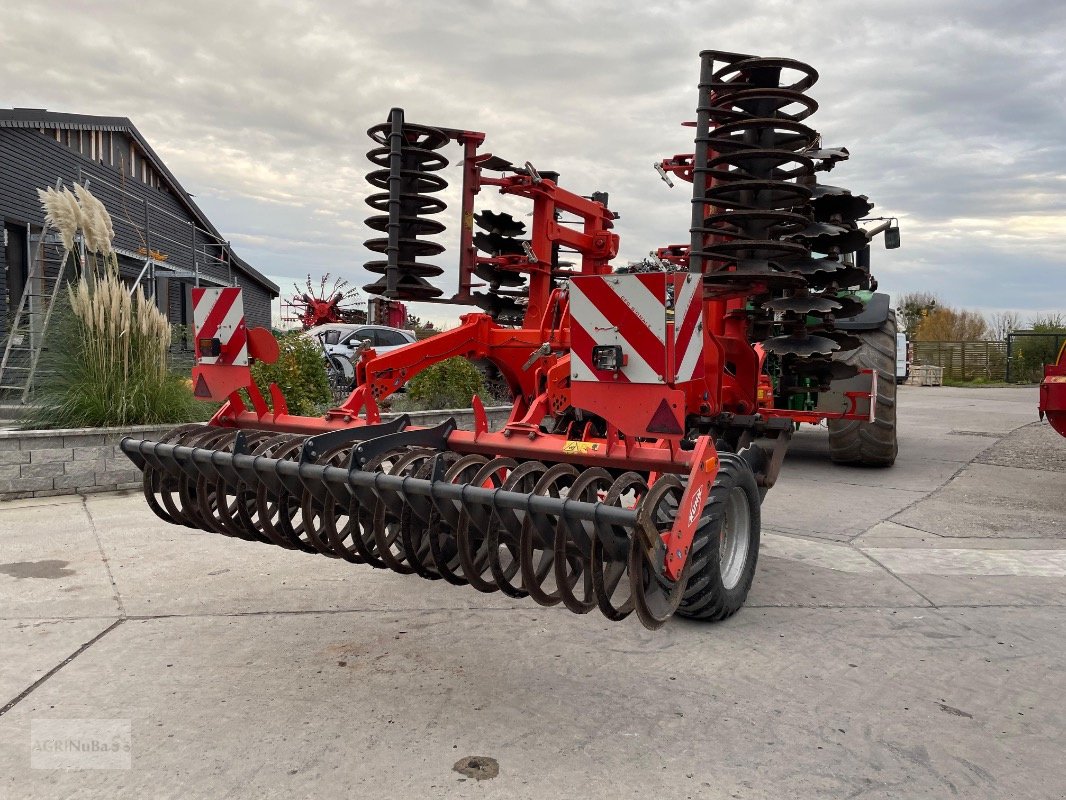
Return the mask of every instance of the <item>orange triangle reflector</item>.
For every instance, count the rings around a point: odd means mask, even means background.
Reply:
[[[683,430],[669,404],[666,399],[663,399],[657,409],[647,427],[647,432],[670,434],[682,434]]]
[[[210,398],[211,394],[204,376],[201,374],[198,375],[194,390],[194,396],[199,397]]]

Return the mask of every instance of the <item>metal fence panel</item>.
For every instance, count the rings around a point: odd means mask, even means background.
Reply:
[[[1054,364],[1066,338],[1066,332],[1015,331],[1009,334],[1007,343],[1008,367],[1006,381],[1021,383],[1039,383],[1043,377],[1043,367],[1048,364]]]
[[[990,381],[1005,381],[1007,377],[1008,349],[1005,341],[919,341],[913,343],[915,364],[933,365],[943,367],[945,378],[963,381],[983,380]]]

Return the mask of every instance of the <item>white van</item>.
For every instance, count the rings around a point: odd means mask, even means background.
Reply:
[[[905,333],[896,333],[896,366],[895,370],[896,384],[903,384],[909,375],[909,370],[911,361],[909,349],[909,344]]]

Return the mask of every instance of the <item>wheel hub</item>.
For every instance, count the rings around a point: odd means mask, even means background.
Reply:
[[[723,584],[726,589],[733,589],[739,583],[745,567],[751,540],[751,523],[749,506],[744,490],[740,487],[735,487],[730,491],[726,504],[719,546],[719,567]]]

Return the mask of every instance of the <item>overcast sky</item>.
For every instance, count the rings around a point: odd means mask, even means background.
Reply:
[[[360,268],[365,259],[368,127],[385,119],[391,106],[403,106],[411,122],[487,131],[486,151],[561,173],[563,186],[580,193],[609,191],[623,245],[618,264],[688,237],[688,185],[669,190],[651,169],[654,160],[691,150],[691,131],[678,124],[694,117],[699,50],[712,49],[796,58],[813,64],[822,77],[810,93],[822,106],[810,121],[828,146],[847,146],[853,156],[824,179],[870,196],[878,213],[900,217],[904,247],[888,252],[875,245],[874,272],[890,293],[928,289],[955,306],[1034,313],[1066,309],[1066,5],[1058,0],[932,0],[888,2],[609,2],[555,1],[343,2],[36,2],[6,3],[0,23],[0,104],[76,113],[129,116],[241,256],[289,291],[294,279],[330,272],[362,285],[373,279]],[[441,285],[455,287],[456,250],[433,259],[446,269]],[[418,307],[423,316],[445,322],[459,312],[451,306]],[[456,190],[460,179],[456,147],[446,175]],[[496,195],[481,194],[481,207],[509,209]],[[455,202],[445,214],[452,233],[458,222]]]

